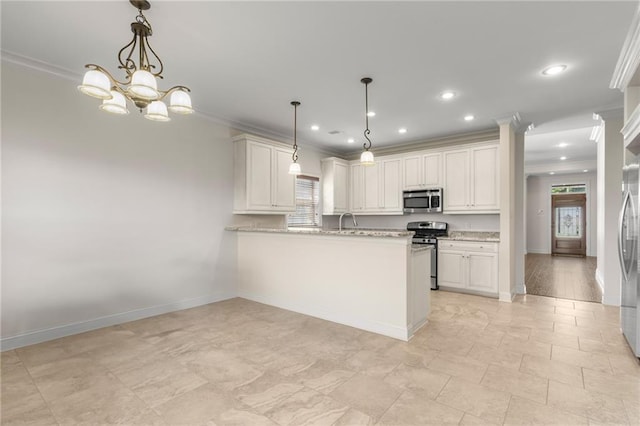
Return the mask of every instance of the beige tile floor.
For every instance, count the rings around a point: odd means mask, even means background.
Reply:
[[[618,331],[618,309],[598,304],[536,296],[518,297],[512,305],[481,297],[434,291],[430,322],[408,343],[241,299],[231,300],[120,325],[2,353],[2,424],[21,424],[238,425],[331,425],[560,424],[640,424],[640,367]]]

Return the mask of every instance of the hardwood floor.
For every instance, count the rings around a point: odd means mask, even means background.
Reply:
[[[585,257],[555,256],[544,254],[527,254],[525,261],[525,284],[527,294],[555,297],[567,299],[596,302],[601,303],[602,293],[595,279],[596,257]]]

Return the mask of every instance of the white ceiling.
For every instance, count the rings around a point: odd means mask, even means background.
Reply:
[[[358,151],[364,139],[364,86],[359,80],[367,75],[374,79],[369,87],[370,109],[378,114],[369,121],[374,148],[419,141],[452,134],[495,128],[495,119],[519,113],[523,122],[533,122],[537,127],[526,136],[526,162],[531,165],[558,161],[562,151],[570,160],[595,160],[595,145],[588,140],[593,112],[622,105],[622,94],[608,86],[638,1],[558,1],[326,2],[155,1],[146,15],[154,28],[152,45],[166,66],[160,89],[183,83],[191,88],[194,106],[199,113],[239,128],[291,141],[293,130],[293,100],[298,100],[298,142],[342,153]],[[116,52],[131,39],[129,27],[137,12],[127,1],[39,2],[2,0],[2,50],[4,59],[33,63],[43,62],[43,68],[57,67],[80,80],[86,63],[99,63],[118,77]],[[567,72],[555,77],[543,77],[539,71],[555,62],[568,65]],[[443,90],[453,90],[459,95],[447,103],[437,97]],[[478,117],[472,122],[464,122],[463,116],[470,113]],[[137,114],[131,114],[123,120],[143,119]],[[556,147],[562,140],[570,144],[564,149]],[[396,131],[402,126],[409,130],[403,136]],[[317,133],[309,129],[313,123],[321,127]],[[357,139],[355,144],[346,143],[348,136]]]

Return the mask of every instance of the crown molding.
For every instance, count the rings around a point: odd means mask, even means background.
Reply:
[[[610,84],[610,88],[614,89],[618,89],[622,91],[629,86],[640,65],[640,5],[637,9],[620,53]]]
[[[507,124],[509,124],[511,128],[515,131],[525,131],[531,123],[527,122],[527,123],[522,122],[521,116],[518,111],[508,116],[500,117],[493,120],[500,126]]]
[[[423,150],[446,147],[454,145],[463,145],[491,141],[497,141],[499,137],[499,129],[492,128],[473,132],[464,133],[417,141],[412,142],[405,144],[376,149],[372,150],[375,156],[383,156],[399,154]],[[338,155],[342,158],[353,160],[359,158],[360,151]]]
[[[5,50],[0,50],[0,59],[7,62],[56,76],[71,81],[77,81],[82,78],[82,74],[70,70],[65,68],[53,65],[49,63],[13,53]]]

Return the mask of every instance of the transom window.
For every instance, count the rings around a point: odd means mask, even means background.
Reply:
[[[586,184],[563,184],[561,185],[552,185],[551,192],[552,195],[561,194],[567,194],[586,193]]]

